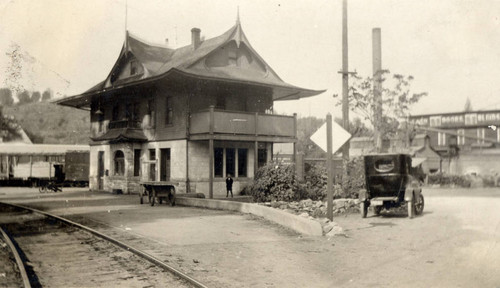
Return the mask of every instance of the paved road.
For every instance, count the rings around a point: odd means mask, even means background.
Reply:
[[[407,218],[405,212],[382,213],[380,217],[370,216],[363,220],[356,214],[336,217],[335,221],[345,229],[346,236],[328,237],[303,237],[295,233],[257,218],[242,214],[185,207],[151,207],[137,204],[137,199],[132,197],[97,194],[82,191],[40,195],[29,189],[0,189],[0,197],[31,204],[51,209],[60,214],[81,214],[120,229],[125,233],[132,233],[149,238],[165,246],[167,250],[179,260],[183,269],[190,270],[195,277],[219,287],[500,287],[500,189],[424,189],[426,204],[424,215],[411,220]]]

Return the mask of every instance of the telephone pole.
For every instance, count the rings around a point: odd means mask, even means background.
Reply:
[[[349,103],[348,99],[349,87],[349,83],[348,79],[350,74],[355,74],[355,72],[349,72],[348,65],[348,34],[347,11],[347,0],[343,0],[342,5],[342,71],[338,71],[342,76],[342,114],[343,128],[347,131],[349,131]],[[349,160],[349,150],[350,146],[348,141],[342,146],[342,151],[343,159],[347,161]]]
[[[373,82],[373,87],[374,99],[375,103],[374,112],[375,146],[378,153],[382,152],[382,113],[382,65],[381,32],[381,28],[372,28],[372,40]]]

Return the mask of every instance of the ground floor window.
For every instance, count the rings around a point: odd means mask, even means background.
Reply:
[[[258,149],[258,168],[265,166],[267,162],[267,149]]]
[[[236,176],[235,169],[236,160],[235,155],[235,149],[233,148],[226,148],[226,174],[225,172],[226,175],[229,174],[234,177]]]
[[[244,148],[214,148],[214,177],[224,177],[229,174],[234,177],[247,177],[248,171],[247,172],[248,153],[248,149]]]
[[[134,152],[134,176],[140,176],[140,164],[141,150],[139,149],[135,149]]]
[[[238,177],[247,177],[247,159],[248,149],[238,149]]]
[[[225,176],[223,175],[224,171],[223,172],[224,158],[224,149],[222,148],[215,148],[214,151],[214,176],[217,177],[221,177]]]
[[[115,152],[114,159],[114,175],[121,176],[123,176],[125,171],[125,160],[124,153],[120,150],[119,150]]]
[[[156,181],[156,161],[155,163],[156,157],[156,150],[154,149],[149,149],[149,158],[150,162],[149,167],[149,180],[152,181]]]

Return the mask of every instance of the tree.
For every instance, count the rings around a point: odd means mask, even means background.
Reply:
[[[41,97],[41,96],[40,92],[36,91],[32,93],[31,98],[31,102],[34,102],[35,103],[40,101]]]
[[[52,91],[48,88],[43,92],[42,96],[42,100],[43,102],[48,101],[52,98]]]
[[[13,117],[7,117],[3,115],[3,110],[1,105],[0,107],[0,139],[4,142],[14,141],[15,140],[22,139],[22,137],[19,131],[19,126]]]
[[[19,45],[15,43],[12,43],[9,48],[10,52],[5,53],[11,61],[5,71],[4,81],[7,87],[8,87],[12,90],[17,94],[22,92],[23,88],[22,84],[19,83],[22,78],[23,62],[23,57],[21,49]]]
[[[17,95],[18,101],[19,101],[18,104],[21,105],[26,104],[31,102],[31,98],[28,91],[27,90],[23,90],[22,92]]]
[[[14,102],[14,100],[12,96],[12,91],[8,88],[1,88],[0,91],[0,105],[7,106],[12,106],[12,105]]]
[[[378,104],[374,96],[374,77],[361,77],[353,74],[353,83],[349,89],[349,109],[363,117],[373,127],[379,127],[380,133],[383,139],[388,139],[396,137],[404,137],[406,133],[401,123],[408,118],[411,106],[419,101],[422,97],[428,94],[424,92],[414,94],[411,90],[411,82],[415,79],[411,76],[406,76],[399,74],[393,74],[387,81],[390,71],[384,70],[381,76],[382,87],[381,96],[382,115],[380,118],[380,123],[376,123],[377,118],[374,112]],[[337,105],[341,105],[340,98]]]

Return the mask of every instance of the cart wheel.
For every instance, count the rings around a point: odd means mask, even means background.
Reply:
[[[140,197],[140,204],[142,205],[144,201],[143,200],[143,194],[141,194]]]
[[[366,201],[362,201],[360,204],[360,208],[361,216],[362,218],[366,218],[367,217],[368,207],[367,203]]]
[[[380,215],[381,211],[383,208],[383,206],[376,206],[375,205],[374,210],[375,215]]]
[[[156,192],[154,188],[150,188],[152,189],[149,194],[150,196],[150,202],[151,206],[154,206],[155,202],[156,194]]]
[[[163,200],[163,197],[159,197],[158,200],[159,200],[159,204],[162,204]]]
[[[46,193],[46,188],[47,190],[46,186],[43,185],[38,187],[39,188],[39,192],[42,193]]]
[[[408,217],[411,219],[414,218],[415,214],[415,201],[413,195],[411,200],[407,202],[408,213]]]
[[[424,198],[422,194],[420,194],[414,206],[415,206],[415,215],[421,215],[423,213],[424,205]]]
[[[169,198],[170,207],[171,206],[175,206],[175,195],[173,194],[169,194],[168,198]]]

